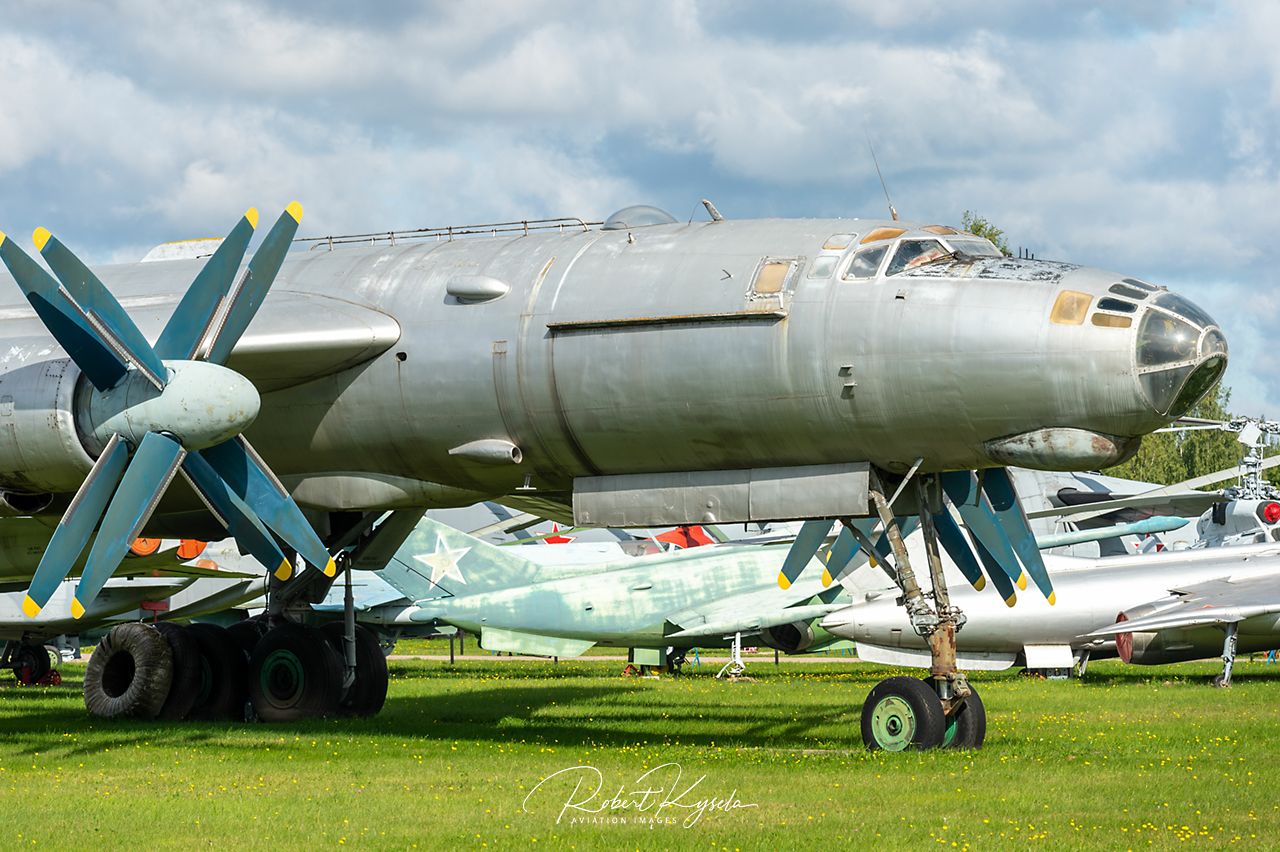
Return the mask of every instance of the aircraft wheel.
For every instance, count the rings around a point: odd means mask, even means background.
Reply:
[[[864,744],[870,750],[902,751],[910,749],[931,749],[942,745],[946,723],[941,701],[930,686],[913,677],[897,676],[882,681],[873,688],[865,701],[861,716],[861,731]]]
[[[199,647],[183,626],[170,622],[159,622],[154,627],[168,642],[173,657],[173,676],[168,695],[157,717],[162,720],[177,721],[188,717],[200,695],[204,665]]]
[[[337,711],[341,695],[343,668],[341,660],[320,630],[287,622],[269,631],[255,647],[249,663],[249,692],[257,717],[265,721],[291,721],[333,714]]]
[[[356,679],[341,701],[338,709],[345,714],[361,716],[374,716],[381,710],[385,702],[388,685],[388,670],[385,656],[375,633],[362,625],[357,624],[355,629],[356,649]],[[344,626],[342,622],[328,622],[321,629],[337,653],[345,671],[345,659],[343,645]]]
[[[101,718],[135,717],[154,718],[161,710],[169,693],[173,677],[173,658],[168,641],[153,627],[139,623],[127,623],[115,627],[100,641],[86,668],[83,685],[85,704],[90,713]]]
[[[238,645],[226,629],[216,625],[196,623],[188,626],[187,630],[199,650],[200,662],[200,680],[190,718],[205,720],[224,720],[243,721],[246,696],[246,660]]]
[[[240,621],[226,628],[228,633],[242,650],[246,659],[251,655],[255,646],[268,631],[270,626],[264,617],[251,617]]]
[[[12,660],[13,671],[18,682],[24,685],[33,685],[38,683],[47,676],[52,667],[50,656],[43,646],[24,644],[19,646]]]
[[[985,739],[986,725],[986,713],[984,704],[976,689],[970,684],[970,694],[959,708],[950,716],[946,717],[943,747],[957,749],[980,749]]]

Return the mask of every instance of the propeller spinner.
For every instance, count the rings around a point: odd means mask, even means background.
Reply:
[[[0,257],[43,322],[94,388],[85,410],[89,420],[84,431],[102,446],[96,463],[60,520],[29,587],[22,609],[29,618],[38,614],[75,565],[97,527],[97,531],[72,602],[72,616],[79,618],[118,566],[179,471],[242,547],[284,581],[294,572],[272,532],[309,563],[331,576],[337,571],[327,550],[281,483],[241,434],[257,417],[260,401],[252,382],[222,365],[259,308],[278,272],[303,214],[295,201],[282,213],[237,280],[236,275],[258,221],[257,210],[248,210],[198,274],[152,347],[99,278],[44,228],[32,236],[53,277],[0,232]]]

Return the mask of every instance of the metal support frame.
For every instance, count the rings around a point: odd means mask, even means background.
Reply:
[[[1231,687],[1233,669],[1238,647],[1238,622],[1231,622],[1225,625],[1225,634],[1222,658],[1224,664],[1222,673],[1214,679],[1214,685],[1223,688]]]
[[[1087,647],[1080,650],[1077,665],[1077,675],[1082,681],[1085,677],[1087,668],[1091,654],[1091,649]]]
[[[903,594],[902,601],[915,631],[928,642],[932,659],[930,673],[936,690],[948,715],[971,693],[966,678],[957,668],[955,635],[965,622],[964,614],[950,602],[949,591],[941,560],[933,513],[942,510],[941,486],[936,476],[922,477],[916,480],[917,504],[932,587],[931,595],[926,595],[919,586],[896,519],[878,474],[872,469],[869,492],[872,504],[883,526],[895,559],[897,582]]]
[[[717,679],[724,677],[736,678],[745,672],[745,665],[742,659],[741,650],[742,634],[738,632],[734,634],[730,649],[730,659],[716,675]]]
[[[349,562],[344,559],[344,623],[343,628],[344,664],[343,691],[348,690],[355,683],[357,672],[357,660],[355,630],[356,624],[352,578],[352,570]]]

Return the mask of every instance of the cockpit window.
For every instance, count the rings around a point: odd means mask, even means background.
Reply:
[[[1148,311],[1142,320],[1139,328],[1137,344],[1137,363],[1140,368],[1192,362],[1196,359],[1200,332],[1189,324],[1160,312]]]
[[[1154,303],[1159,306],[1177,314],[1202,327],[1217,325],[1216,321],[1196,305],[1173,293],[1165,293],[1155,298]]]
[[[853,255],[852,260],[844,276],[844,280],[855,279],[867,279],[875,276],[888,249],[889,245],[881,245],[859,251]]]
[[[963,238],[954,237],[947,240],[954,251],[973,257],[1000,257],[1004,254],[987,239],[969,237]]]
[[[833,255],[819,255],[814,261],[808,275],[809,278],[822,278],[829,277],[833,272],[839,256]]]
[[[950,252],[937,240],[929,239],[909,239],[900,242],[896,251],[885,272],[885,276],[892,276],[948,256]]]

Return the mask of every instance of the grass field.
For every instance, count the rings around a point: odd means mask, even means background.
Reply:
[[[1248,844],[1273,846],[1280,835],[1280,668],[1242,662],[1234,689],[1219,692],[1207,686],[1213,663],[1146,669],[1094,663],[1089,682],[1049,682],[1008,674],[976,676],[990,715],[987,747],[975,753],[868,754],[859,747],[858,714],[864,695],[888,670],[853,662],[773,665],[762,658],[751,666],[752,683],[716,683],[709,665],[680,680],[624,680],[614,662],[526,663],[469,655],[455,666],[429,661],[393,662],[390,696],[383,714],[368,720],[326,720],[291,726],[90,721],[78,694],[81,666],[67,665],[62,688],[18,688],[6,679],[0,689],[0,847],[84,848],[153,847],[315,848],[342,845],[381,848],[519,847],[724,849],[989,847],[1011,843],[1061,848]],[[586,768],[548,777],[576,766],[595,767],[604,783],[595,808],[623,788],[633,806],[593,815],[564,805],[587,799],[598,777]],[[660,809],[634,792],[659,787],[684,804],[717,799],[705,811],[674,805]]]

